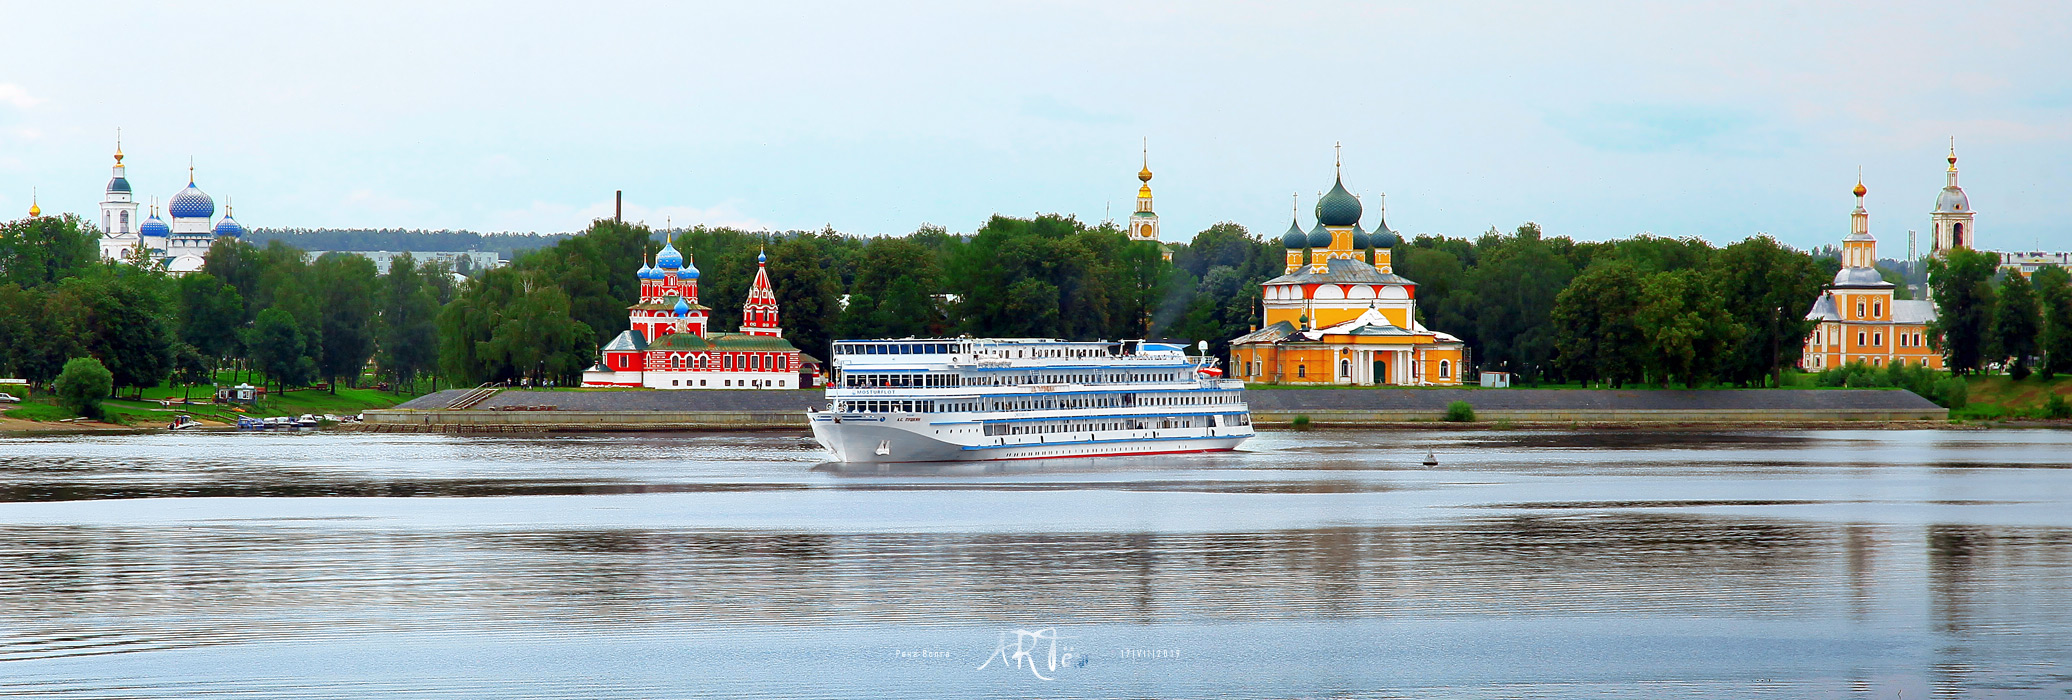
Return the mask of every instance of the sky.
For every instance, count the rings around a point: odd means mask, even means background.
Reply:
[[[1342,144],[1344,184],[1366,202],[1369,229],[1385,193],[1387,225],[1401,233],[1468,236],[1536,221],[1549,233],[1596,241],[1648,232],[1729,242],[1762,231],[1804,248],[1845,236],[1859,167],[1881,255],[1898,258],[1910,229],[1926,231],[1953,136],[1983,248],[2072,250],[2072,5],[2061,3],[826,3],[65,3],[0,1],[0,215],[21,216],[34,190],[44,210],[96,216],[118,129],[137,195],[165,200],[184,186],[190,157],[198,185],[250,227],[368,227],[563,232],[611,214],[613,190],[623,190],[629,220],[900,235],[929,224],[969,233],[994,214],[1064,213],[1092,223],[1131,212],[1146,140],[1164,238],[1179,241],[1224,220],[1272,237],[1287,229],[1294,196],[1309,227],[1316,197],[1332,185],[1334,144]]]

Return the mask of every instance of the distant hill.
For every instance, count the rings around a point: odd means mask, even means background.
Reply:
[[[514,260],[520,253],[554,245],[574,234],[479,233],[470,231],[382,229],[298,229],[258,228],[251,231],[245,238],[251,244],[263,246],[275,239],[302,250],[348,251],[495,251],[506,260]]]

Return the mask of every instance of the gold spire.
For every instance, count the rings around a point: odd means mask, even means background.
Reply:
[[[1954,149],[1954,136],[1950,136],[1950,150],[1947,159],[1949,163],[1949,171],[1953,172],[1957,171],[1955,166],[1957,159]]]
[[[117,165],[121,165],[124,158],[120,143],[120,128],[118,127],[117,132],[116,147],[115,152],[113,157]]]
[[[1858,180],[1853,190],[1854,195],[1859,199],[1865,196],[1867,192],[1867,188],[1863,184],[1861,180],[1861,169],[1859,165],[1859,175]]]
[[[1148,137],[1144,139],[1143,152],[1143,167],[1137,177],[1148,186],[1148,181],[1154,176],[1148,167]]]
[[[32,188],[32,205],[29,210],[28,215],[32,218],[39,217],[41,214],[41,210],[37,200],[37,195],[34,188]]]

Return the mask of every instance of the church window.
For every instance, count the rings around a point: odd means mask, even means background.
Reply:
[[[1866,333],[1862,331],[1858,331],[1857,346],[1866,346]]]
[[[121,226],[121,232],[126,233],[129,223],[129,211],[123,211],[119,213],[119,222]]]
[[[733,355],[726,355],[723,359],[724,369],[729,370],[733,370]]]
[[[1340,377],[1350,379],[1352,372],[1351,364],[1349,360],[1340,360]]]
[[[1881,318],[1883,314],[1882,302],[1874,302],[1872,306],[1872,314],[1873,318]]]
[[[1297,378],[1306,378],[1306,365],[1298,365],[1297,372]]]
[[[1442,379],[1450,378],[1450,362],[1446,360],[1441,360],[1439,363],[1439,377]]]
[[[1882,333],[1874,333],[1872,336],[1872,346],[1882,346]]]
[[[1863,301],[1858,301],[1855,308],[1857,317],[1861,318],[1865,316],[1865,305]]]
[[[1962,247],[1966,245],[1963,236],[1963,225],[1961,222],[1953,224],[1953,233],[1952,240],[1953,246]]]

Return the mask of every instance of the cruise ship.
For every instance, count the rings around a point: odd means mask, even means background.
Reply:
[[[838,462],[863,463],[1028,459],[1228,451],[1254,435],[1241,381],[1223,380],[1213,358],[1186,355],[1184,346],[1150,341],[1078,342],[1047,339],[955,339],[846,340],[834,342],[831,363],[835,373],[827,390],[828,406],[808,413],[814,437]]]

